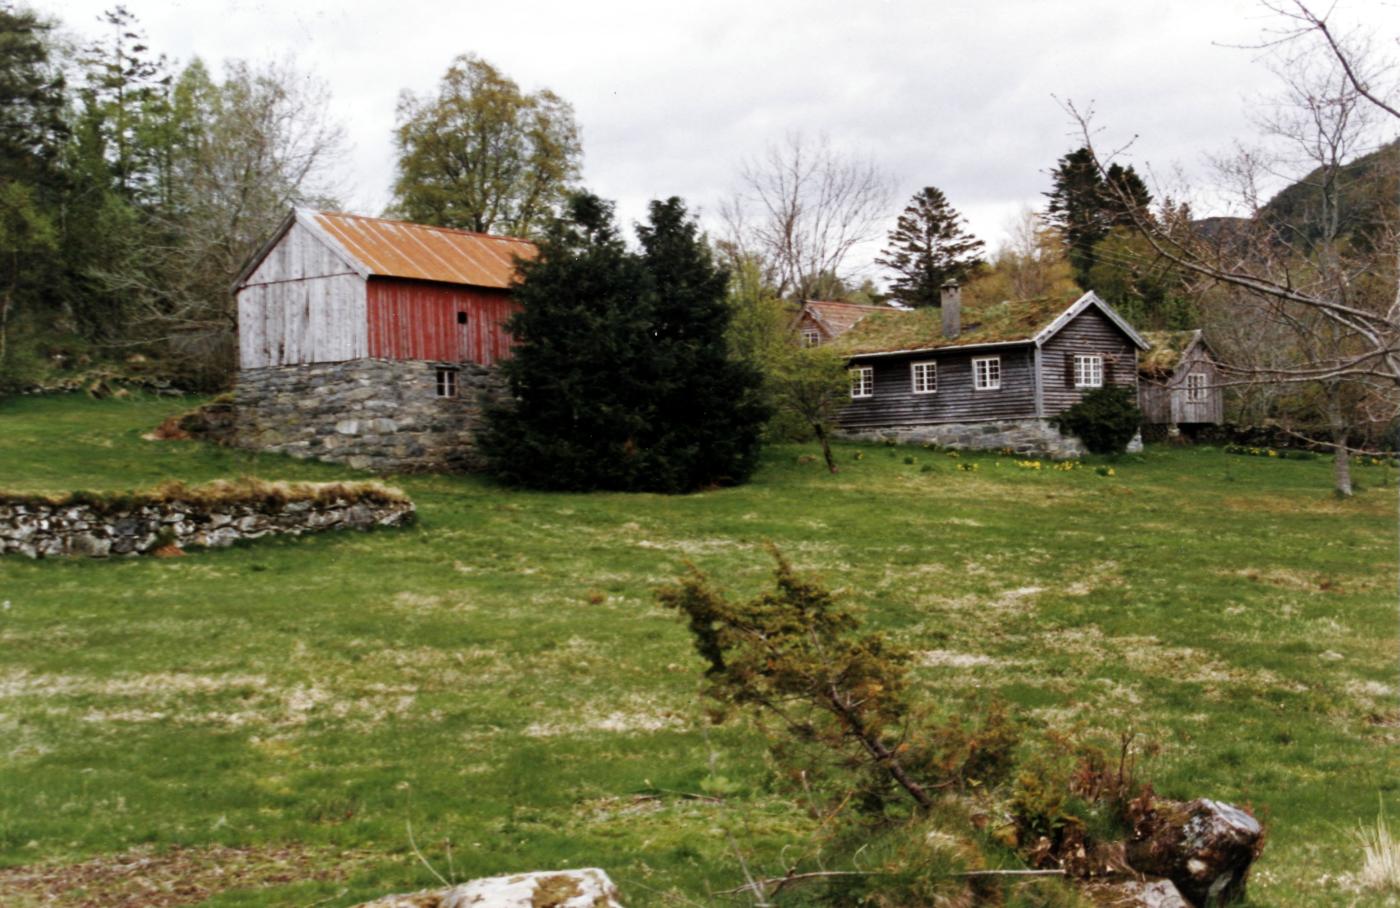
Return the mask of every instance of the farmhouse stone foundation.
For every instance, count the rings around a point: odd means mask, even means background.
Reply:
[[[17,554],[35,558],[62,556],[103,557],[146,554],[163,545],[220,547],[269,535],[293,535],[343,529],[365,529],[406,524],[414,519],[415,507],[408,499],[351,499],[331,497],[323,500],[292,500],[278,503],[226,501],[207,505],[190,501],[171,500],[115,507],[109,504],[57,504],[0,502],[0,554]]]
[[[990,450],[1011,449],[1017,454],[1049,456],[1055,458],[1072,458],[1082,456],[1088,452],[1078,438],[1061,434],[1057,428],[1044,419],[1023,419],[908,426],[877,427],[840,431],[841,436],[848,439],[870,441],[891,441],[908,444],[933,444],[943,447],[962,450]],[[1140,432],[1129,445],[1129,452],[1139,452],[1143,449]]]
[[[405,472],[445,469],[470,470],[481,468],[475,435],[481,421],[483,401],[504,396],[506,384],[496,369],[471,363],[444,363],[374,359],[358,359],[344,362],[244,369],[240,374],[234,400],[236,430],[233,444],[239,447],[345,464],[353,468],[382,472]],[[438,396],[442,372],[452,373],[456,396]]]

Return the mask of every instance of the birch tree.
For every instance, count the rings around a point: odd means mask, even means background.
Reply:
[[[840,154],[824,136],[813,140],[795,132],[767,148],[763,156],[741,165],[738,193],[721,207],[728,240],[741,254],[755,256],[764,263],[765,278],[782,297],[794,299],[827,299],[852,276],[846,267],[854,249],[877,238],[892,203],[891,180],[874,161]]]

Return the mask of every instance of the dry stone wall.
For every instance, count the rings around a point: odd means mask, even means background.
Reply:
[[[246,369],[240,373],[235,397],[236,446],[344,464],[381,473],[447,469],[468,470],[481,468],[475,436],[481,420],[483,402],[505,394],[505,384],[497,370],[475,364],[361,359],[344,362]],[[455,396],[439,396],[439,372],[445,370],[454,375]]]
[[[411,501],[396,495],[372,495],[276,501],[263,500],[206,502],[195,500],[135,500],[119,503],[54,503],[39,501],[0,501],[0,554],[16,554],[36,558],[63,556],[107,557],[146,554],[164,545],[217,547],[276,534],[295,535],[333,530],[401,526],[413,521],[415,509]]]

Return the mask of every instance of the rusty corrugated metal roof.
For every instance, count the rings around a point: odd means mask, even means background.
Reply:
[[[515,284],[515,258],[533,259],[537,251],[534,243],[521,239],[342,213],[309,211],[310,219],[371,274],[492,288],[507,288]]]

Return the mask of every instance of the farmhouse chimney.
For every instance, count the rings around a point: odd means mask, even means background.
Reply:
[[[943,336],[950,340],[958,338],[961,332],[961,292],[959,284],[952,279],[942,284],[940,302]]]

